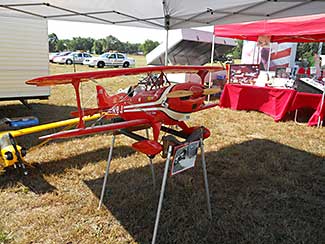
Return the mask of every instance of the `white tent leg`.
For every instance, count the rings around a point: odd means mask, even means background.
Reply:
[[[297,121],[298,109],[295,110],[294,122],[297,123]]]
[[[212,33],[212,37],[211,52],[211,57],[210,61],[212,67],[214,59],[215,41],[215,38],[214,31]],[[211,88],[212,73],[210,71],[209,74],[208,87]],[[208,96],[208,103],[210,100],[210,93]],[[214,26],[213,25],[213,30],[214,30]],[[203,81],[202,81],[203,83],[205,82]]]
[[[112,140],[111,144],[108,158],[107,163],[105,174],[105,175],[104,179],[101,193],[100,200],[98,208],[100,209],[103,202],[103,197],[104,199],[106,185],[109,171],[110,167],[110,165],[112,158],[112,154],[114,146],[115,140],[115,135],[112,136]]]
[[[169,35],[169,31],[170,30],[166,29],[166,41],[165,56],[165,63],[164,61],[165,66],[168,66],[168,45]]]
[[[203,168],[204,180],[206,193],[207,203],[209,218],[212,219],[212,215],[211,206],[210,197],[208,181],[206,165],[205,157],[204,146],[203,140],[202,138],[200,139],[201,155],[202,166]]]
[[[155,244],[156,239],[157,235],[158,227],[159,223],[160,215],[162,204],[163,199],[166,185],[168,171],[169,165],[170,160],[172,152],[172,146],[169,146],[168,149],[167,157],[165,165],[164,173],[162,182],[160,196],[158,206],[155,223],[153,235],[152,242],[152,244]]]
[[[322,111],[324,105],[325,91],[325,86],[324,84],[324,88],[321,101],[320,112]],[[321,118],[319,115],[318,120],[317,127],[320,127],[322,124]]]
[[[252,64],[255,64],[255,61],[256,49],[257,44],[255,43],[253,51],[253,55],[252,58],[253,56]],[[258,62],[258,57],[256,58],[257,60]],[[257,61],[256,63],[258,63]]]
[[[155,173],[153,163],[151,158],[149,158],[150,167],[152,176],[153,184],[154,189],[156,189],[156,184]],[[146,131],[146,136],[149,140],[149,132],[147,128]]]
[[[272,46],[270,43],[269,51],[268,62],[267,68],[267,72],[268,74],[270,70],[271,58]]]

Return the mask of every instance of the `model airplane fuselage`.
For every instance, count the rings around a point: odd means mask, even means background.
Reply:
[[[212,106],[213,105],[208,106],[204,104],[205,97],[203,94],[204,88],[201,84],[189,83],[172,85],[158,89],[146,90],[140,87],[129,93],[121,93],[111,96],[108,95],[103,87],[97,85],[97,93],[98,107],[117,114],[125,120],[142,119],[147,119],[152,123],[157,123],[159,122],[166,125],[175,125],[182,121],[188,120],[190,118],[190,114]],[[184,91],[182,90],[193,91],[193,95],[189,96],[170,98],[168,98],[168,94],[171,94],[176,91]]]

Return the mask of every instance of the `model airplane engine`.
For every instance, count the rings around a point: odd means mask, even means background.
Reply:
[[[3,135],[0,139],[0,144],[1,156],[3,160],[3,162],[0,161],[0,169],[3,168],[11,166],[17,164],[21,164],[22,159],[26,154],[26,149],[18,145],[17,145],[15,140],[10,133],[8,133]]]

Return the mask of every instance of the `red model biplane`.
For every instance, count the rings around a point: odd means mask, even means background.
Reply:
[[[41,137],[43,139],[65,138],[107,131],[114,131],[112,142],[109,153],[103,185],[100,198],[99,207],[101,207],[105,193],[105,189],[111,161],[115,138],[115,134],[123,134],[138,141],[131,146],[136,150],[149,156],[154,186],[155,180],[152,158],[161,152],[166,159],[165,167],[158,206],[152,242],[154,244],[156,239],[160,215],[167,177],[167,173],[174,146],[181,144],[174,136],[187,140],[182,144],[190,146],[192,142],[201,146],[201,154],[209,217],[212,218],[206,166],[204,154],[203,139],[209,137],[210,133],[206,127],[190,127],[184,122],[189,119],[191,113],[214,107],[217,104],[209,104],[205,102],[205,96],[217,93],[219,89],[213,88],[205,88],[204,83],[206,75],[210,72],[222,71],[222,67],[184,66],[163,66],[161,67],[149,67],[111,70],[103,71],[56,75],[38,78],[29,81],[26,83],[40,86],[44,86],[71,83],[75,88],[78,112],[73,114],[79,116],[79,123],[76,129],[61,132]],[[140,81],[136,86],[131,86],[127,91],[109,96],[102,86],[97,85],[97,108],[82,110],[79,88],[81,82],[97,79],[126,75],[136,75],[138,74],[147,74],[146,78]],[[189,81],[185,83],[171,83],[167,78],[167,73],[196,73],[201,79],[199,83]],[[93,115],[102,114],[101,118],[107,118],[111,120],[110,124],[86,127],[83,119],[88,115]],[[146,138],[133,131],[150,127],[153,131],[153,140],[149,139],[148,130]],[[163,137],[162,144],[158,140],[161,130],[171,135]],[[176,130],[167,126],[175,126],[176,124],[181,130]],[[197,154],[197,150],[193,148],[187,151]]]
[[[185,138],[191,134],[199,127],[188,127],[185,121],[189,119],[191,113],[196,112],[216,106],[215,104],[205,104],[205,95],[217,93],[217,88],[204,88],[204,79],[209,72],[216,72],[222,70],[222,67],[200,66],[161,66],[159,67],[147,67],[98,71],[56,75],[42,77],[27,81],[26,83],[39,86],[45,86],[71,83],[75,90],[78,109],[78,113],[72,113],[79,116],[80,120],[76,129],[61,132],[41,137],[41,139],[46,139],[65,138],[85,135],[108,131],[117,131],[139,141],[131,145],[134,149],[152,157],[161,152],[163,147],[158,141],[159,134],[161,130]],[[148,76],[135,86],[130,87],[128,91],[119,93],[115,95],[108,95],[102,86],[96,85],[98,108],[82,110],[79,89],[81,82],[98,79],[112,77],[127,75],[136,75],[139,74],[145,74]],[[167,78],[167,73],[196,73],[201,79],[200,83],[189,82],[175,84],[170,82]],[[83,118],[86,115],[92,115],[98,113],[107,113],[103,118],[114,118],[110,124],[86,127]],[[142,137],[126,130],[131,128],[142,126],[152,127],[153,132],[153,140]],[[166,126],[176,125],[180,127],[182,131],[176,131],[167,127]],[[203,134],[206,139],[210,133],[208,129],[204,128]]]

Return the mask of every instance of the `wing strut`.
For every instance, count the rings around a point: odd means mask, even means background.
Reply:
[[[72,81],[72,84],[75,90],[77,105],[79,117],[79,122],[77,127],[80,128],[85,128],[85,124],[83,120],[83,111],[81,107],[80,90],[79,92],[80,84],[80,80],[78,79]]]

